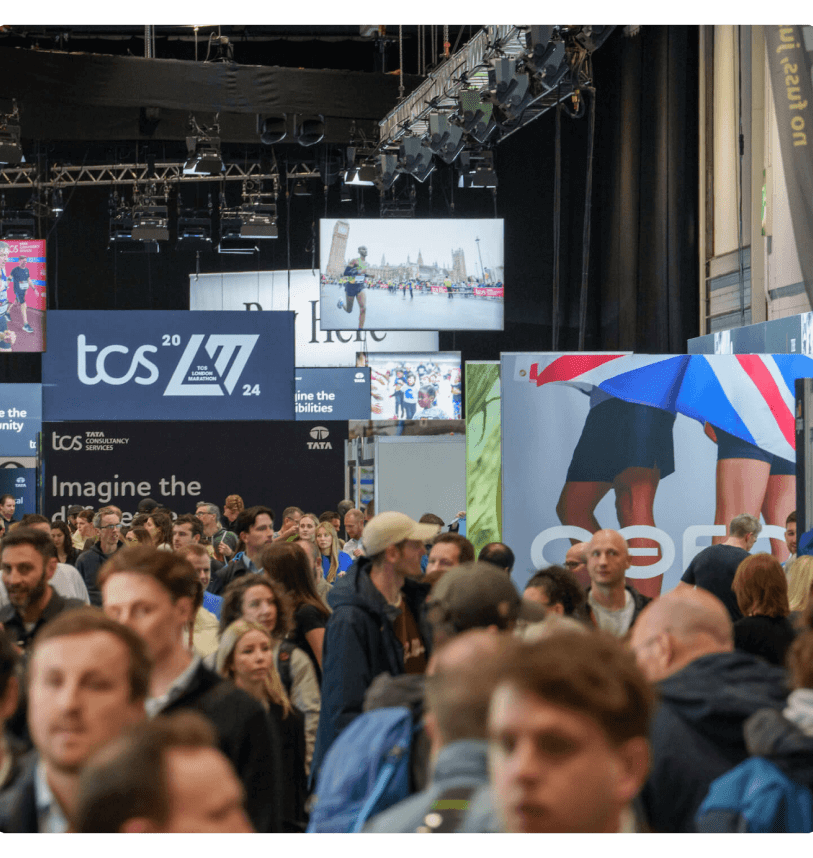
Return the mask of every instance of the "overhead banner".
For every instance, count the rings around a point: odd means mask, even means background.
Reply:
[[[295,312],[296,367],[317,367],[354,366],[357,351],[420,351],[433,352],[438,350],[438,333],[429,331],[413,332],[366,330],[355,330],[356,325],[349,321],[347,330],[324,331],[321,327],[319,277],[318,272],[297,270],[190,275],[190,309],[198,311],[212,310],[269,311],[289,310]]]
[[[283,421],[239,422],[83,422],[49,423],[44,424],[44,503],[46,516],[63,515],[72,503],[97,508],[114,503],[130,516],[142,498],[150,497],[180,514],[194,511],[200,500],[221,506],[228,495],[238,493],[247,507],[262,504],[272,507],[278,518],[285,507],[293,505],[317,514],[335,507],[344,495],[344,440],[347,435],[347,422],[312,420],[308,422]]]
[[[49,317],[49,347],[42,360],[43,410],[45,420],[222,420],[237,421],[294,419],[294,313],[241,314],[199,313],[193,315],[183,311],[53,311]]]
[[[504,353],[501,364],[502,403],[503,539],[518,556],[513,578],[521,588],[535,569],[563,561],[571,540],[587,541],[598,528],[619,529],[629,542],[632,566],[627,576],[647,596],[668,591],[676,585],[693,557],[716,537],[722,542],[732,518],[747,511],[765,522],[755,550],[771,552],[782,562],[789,556],[784,541],[784,521],[796,506],[795,379],[813,375],[813,358],[801,355],[672,355]]]
[[[328,419],[333,420],[352,420],[364,418],[368,414],[370,405],[370,368],[297,368],[295,380],[296,384],[296,420]]]
[[[0,457],[27,457],[36,456],[37,446],[37,434],[42,430],[42,393],[40,384],[0,384]]]
[[[811,80],[811,61],[806,49],[801,25],[766,25],[764,29],[768,67],[770,75],[785,182],[799,261],[808,297],[813,306],[813,84]]]

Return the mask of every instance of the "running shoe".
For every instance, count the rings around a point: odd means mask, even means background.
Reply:
[[[29,333],[33,333],[33,328],[29,325],[27,324],[22,327],[22,331]]]
[[[345,306],[343,300],[339,300],[337,304],[337,307],[342,310],[345,310]]]

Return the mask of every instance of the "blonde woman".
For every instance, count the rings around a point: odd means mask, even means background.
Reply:
[[[788,596],[791,613],[804,612],[809,603],[810,592],[813,585],[813,556],[803,555],[796,558],[791,564],[787,571],[788,589]]]
[[[304,807],[307,793],[306,783],[304,726],[302,717],[292,705],[286,693],[275,665],[273,640],[267,629],[257,622],[240,619],[230,624],[222,633],[216,663],[217,672],[258,700],[266,710],[269,720],[269,731],[280,738],[282,775],[288,788],[283,791],[283,832],[303,832],[306,824]]]
[[[330,522],[323,522],[318,524],[316,531],[315,540],[321,554],[322,570],[324,578],[332,585],[338,574],[346,571],[353,562],[353,558],[345,552],[339,550],[337,533]]]

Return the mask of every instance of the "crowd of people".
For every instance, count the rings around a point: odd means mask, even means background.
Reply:
[[[700,552],[674,590],[656,599],[641,595],[626,579],[630,554],[621,533],[603,529],[568,550],[562,564],[535,571],[520,594],[511,579],[515,556],[505,543],[489,543],[476,556],[473,544],[431,512],[416,521],[401,512],[356,509],[350,500],[318,515],[289,505],[278,520],[272,508],[229,495],[223,509],[204,501],[189,511],[164,509],[147,497],[125,527],[119,507],[69,508],[67,523],[31,513],[16,522],[0,497],[0,832],[221,832],[656,832],[810,830],[813,732],[813,559],[796,555],[794,514],[785,525],[790,559],[783,568],[771,554],[751,554],[761,523],[746,513],[731,520],[726,541]],[[767,778],[774,792],[759,801]]]

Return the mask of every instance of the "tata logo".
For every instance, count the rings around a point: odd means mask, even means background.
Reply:
[[[81,436],[71,436],[67,435],[61,436],[52,431],[52,449],[55,451],[77,451],[82,450],[82,440]]]
[[[20,477],[16,478],[16,484],[19,485],[24,486],[26,482],[26,481],[25,477]]]
[[[164,396],[222,396],[232,394],[260,335],[196,334],[190,337],[163,393]],[[101,383],[117,386],[132,382],[142,385],[153,385],[159,378],[159,368],[148,356],[158,354],[159,348],[150,344],[141,345],[132,352],[127,346],[112,344],[102,348],[89,343],[83,334],[77,336],[77,370],[80,383],[93,385]],[[165,335],[163,346],[181,345],[179,335]],[[119,369],[118,373],[110,367],[112,363]],[[249,386],[248,396],[255,391]],[[126,372],[121,373],[122,366],[127,366]],[[121,356],[111,361],[111,355]]]
[[[364,373],[360,372],[357,372],[354,377],[354,382],[357,383],[364,383],[365,381],[365,377]]]
[[[323,426],[315,426],[310,429],[309,436],[315,440],[306,442],[309,449],[332,449],[332,446],[330,442],[326,440],[329,435],[329,430]]]

